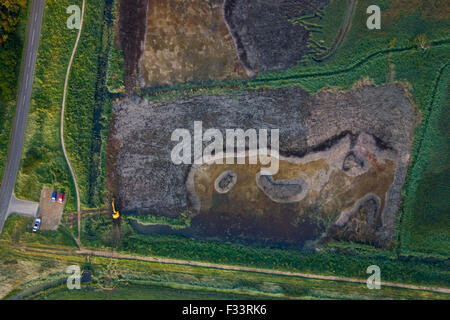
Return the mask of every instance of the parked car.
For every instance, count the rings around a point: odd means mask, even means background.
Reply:
[[[59,193],[58,198],[58,203],[63,203],[64,199],[64,193]]]
[[[52,202],[56,202],[58,193],[56,192],[58,191],[54,191],[52,194],[51,200]]]
[[[37,218],[34,223],[32,230],[34,232],[35,232],[39,229],[41,222],[41,218]]]

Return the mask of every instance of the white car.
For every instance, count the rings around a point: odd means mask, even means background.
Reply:
[[[33,232],[36,232],[39,228],[41,223],[41,219],[39,218],[37,218],[34,223],[34,225],[32,229]]]

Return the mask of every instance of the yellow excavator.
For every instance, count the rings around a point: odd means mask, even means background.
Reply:
[[[112,207],[113,213],[112,215],[113,219],[118,219],[120,216],[119,210],[118,212],[115,208],[114,201],[114,197],[112,200]]]

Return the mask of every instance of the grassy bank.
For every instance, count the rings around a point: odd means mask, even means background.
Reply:
[[[27,7],[27,1],[20,1],[21,3],[12,13],[7,10],[3,11],[3,6],[1,13],[10,18],[10,23],[7,23],[9,29],[0,28],[0,62],[0,185],[6,163],[16,105],[16,101],[19,89],[19,85],[20,67],[25,39],[28,12]]]
[[[202,241],[173,236],[147,236],[136,234],[124,217],[121,228],[122,236],[118,250],[125,253],[174,258],[360,278],[365,280],[367,266],[375,264],[381,267],[383,281],[450,287],[450,277],[445,259],[449,257],[448,194],[449,169],[448,130],[448,71],[442,71],[443,62],[448,60],[449,41],[440,41],[450,31],[448,19],[443,19],[440,11],[428,6],[428,2],[420,1],[420,5],[412,5],[402,0],[378,1],[359,1],[352,28],[338,52],[323,64],[309,59],[285,72],[266,73],[252,80],[183,85],[143,90],[142,94],[153,100],[160,101],[174,99],[184,95],[233,94],[249,89],[274,88],[298,85],[313,93],[329,86],[347,90],[363,78],[374,84],[400,83],[409,89],[413,102],[422,116],[422,121],[416,131],[412,155],[412,168],[409,172],[405,189],[397,252],[378,250],[370,247],[351,244],[339,244],[314,252],[226,243],[215,241]],[[106,18],[104,2],[88,1],[86,12],[86,25],[74,63],[70,80],[66,119],[67,148],[79,182],[83,207],[95,207],[103,204],[105,146],[111,103],[105,88],[117,93],[122,86],[120,69],[121,59],[120,52],[108,50],[112,41],[111,24]],[[16,190],[17,196],[38,201],[42,185],[53,186],[69,194],[69,210],[75,209],[72,184],[61,150],[58,133],[64,76],[77,31],[65,28],[66,8],[72,1],[47,1],[26,140]],[[132,281],[147,281],[148,297],[154,297],[158,289],[170,298],[175,287],[187,290],[184,297],[200,294],[209,280],[202,279],[197,283],[164,278],[169,266],[155,276],[146,278],[141,275],[116,288],[117,297],[134,296],[145,284]],[[73,246],[73,242],[63,227],[57,232],[41,232],[34,234],[29,231],[31,221],[25,218],[9,217],[2,239],[13,245],[21,243],[39,245]],[[362,284],[331,290],[335,283],[321,282],[313,289],[311,283],[303,282],[291,286],[269,278],[277,285],[267,290],[268,294],[299,297],[383,297],[369,295]],[[114,244],[112,219],[103,217],[82,220],[82,242],[86,247],[108,249]],[[382,31],[368,31],[365,25],[366,9],[369,4],[379,4],[382,8]],[[57,288],[42,293],[38,298],[68,297],[74,294],[81,298],[103,298],[106,293],[98,288],[78,293],[69,293]],[[234,285],[242,291],[267,292],[257,285],[263,278],[254,278],[253,282]],[[337,20],[326,16],[322,21],[324,31],[336,28]],[[427,35],[426,48],[420,48],[415,38],[421,34]],[[329,45],[334,37],[320,38],[320,34],[314,34],[314,40]],[[169,289],[156,285],[155,280],[174,284]],[[407,293],[405,297],[437,297],[426,294]],[[251,278],[249,274],[236,273],[236,281]],[[405,291],[391,291],[386,297],[401,296]],[[151,217],[146,223],[161,223]],[[234,290],[223,284],[220,290]],[[106,263],[97,259],[99,266]]]
[[[405,255],[411,254],[441,257],[449,257],[449,225],[446,216],[449,211],[447,198],[449,189],[448,176],[449,157],[447,155],[448,143],[448,77],[445,72],[436,91],[436,82],[448,57],[450,42],[448,36],[450,29],[450,22],[442,13],[448,4],[420,1],[416,1],[413,7],[400,0],[388,0],[377,2],[359,1],[350,31],[337,53],[324,63],[316,62],[310,57],[298,65],[284,72],[272,72],[261,75],[255,79],[216,83],[212,82],[201,84],[188,83],[174,88],[147,88],[141,91],[148,99],[156,101],[167,101],[185,96],[208,95],[228,95],[251,89],[277,88],[297,85],[313,93],[329,87],[347,90],[360,80],[377,85],[400,83],[411,93],[411,99],[422,119],[415,132],[414,144],[412,150],[412,163],[403,192],[402,206],[398,228],[402,230],[397,239],[397,253]],[[313,42],[320,43],[328,49],[333,42],[333,35],[329,31],[338,28],[344,8],[349,2],[345,0],[337,0],[324,9],[322,19],[307,19],[323,27],[313,34]],[[382,10],[382,30],[368,30],[366,26],[367,15],[364,10],[371,4],[378,4]],[[338,3],[343,5],[337,10]],[[418,41],[420,34],[422,41]]]

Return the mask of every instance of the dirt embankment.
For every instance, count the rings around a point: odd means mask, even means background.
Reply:
[[[230,239],[268,240],[272,242],[287,242],[301,244],[308,240],[316,240],[334,224],[333,236],[382,245],[389,244],[395,234],[395,223],[408,163],[413,130],[416,122],[413,107],[402,87],[394,84],[380,87],[364,86],[348,92],[321,92],[313,96],[299,88],[269,89],[244,92],[233,96],[202,96],[159,103],[134,98],[121,101],[114,105],[114,121],[112,135],[116,155],[112,163],[115,169],[116,188],[124,212],[177,216],[180,212],[191,211],[196,215],[192,221],[190,233]],[[170,139],[175,128],[187,129],[193,137],[193,121],[202,121],[203,132],[211,128],[217,128],[225,138],[225,129],[280,129],[280,153],[287,158],[280,162],[280,173],[269,181],[257,181],[257,167],[244,165],[223,165],[205,166],[189,188],[186,183],[193,169],[192,165],[175,165],[170,158],[172,150],[178,143]],[[237,180],[215,181],[227,170],[235,173]],[[368,237],[360,234],[362,229],[369,230]],[[198,206],[194,205],[192,193],[198,200]],[[279,190],[280,186],[288,190],[289,195]],[[221,186],[221,192],[217,192],[216,184]]]
[[[143,45],[145,38],[145,30],[147,11],[148,0],[127,0],[125,1],[120,1],[119,8],[119,24],[118,33],[120,41],[120,46],[123,51],[125,60],[125,82],[127,93],[131,93],[137,85],[139,76],[139,59],[141,58]]]

